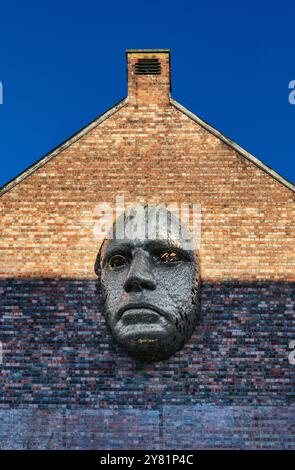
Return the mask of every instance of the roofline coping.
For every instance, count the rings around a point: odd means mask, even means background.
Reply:
[[[181,112],[190,118],[197,123],[202,127],[222,141],[236,151],[241,155],[278,181],[279,182],[292,191],[295,192],[295,185],[286,179],[270,167],[241,147],[236,143],[205,121],[190,111],[174,99],[170,97],[170,101],[173,106]]]

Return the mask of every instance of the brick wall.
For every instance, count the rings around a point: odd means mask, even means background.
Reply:
[[[39,421],[32,418],[37,408],[53,428],[56,416],[60,423],[54,446],[59,447],[122,447],[127,442],[130,447],[169,447],[177,428],[180,443],[185,441],[190,428],[191,447],[242,447],[295,447],[294,368],[288,361],[288,343],[295,338],[294,309],[295,256],[294,252],[295,206],[294,190],[245,157],[236,148],[187,114],[170,99],[170,67],[169,52],[137,52],[128,52],[128,98],[44,160],[37,167],[3,189],[1,198],[0,285],[1,300],[0,335],[4,351],[1,384],[2,447],[9,447],[14,438],[7,423],[17,419],[22,433],[21,448],[50,446]],[[96,302],[94,264],[100,242],[93,234],[96,205],[103,201],[113,205],[117,195],[124,196],[126,204],[136,202],[157,203],[184,202],[201,205],[202,213],[201,263],[203,320],[189,343],[171,359],[155,364],[148,364],[133,360],[113,343]],[[134,62],[143,57],[157,57],[161,64],[161,75],[135,75]],[[100,433],[99,415],[109,423],[120,409],[116,425],[108,424],[109,437],[101,439],[92,436]],[[215,424],[224,413],[229,417],[220,424],[225,439],[216,439]],[[84,441],[78,439],[81,427],[87,430]],[[61,409],[68,410],[64,420],[60,418]],[[179,410],[178,422],[172,414]],[[205,424],[196,426],[196,418]]]

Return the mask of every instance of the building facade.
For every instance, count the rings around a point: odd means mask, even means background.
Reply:
[[[190,448],[295,448],[294,366],[288,359],[290,342],[295,339],[294,305],[295,261],[295,186],[171,98],[170,71],[170,52],[166,50],[127,51],[128,96],[1,189],[0,336],[3,353],[1,368],[0,431],[2,448],[144,448],[157,449]],[[200,234],[199,246],[202,282],[202,319],[193,336],[184,348],[166,361],[147,363],[132,359],[113,342],[97,304],[94,264],[101,241],[96,235],[97,207],[106,202],[114,208],[118,197],[124,198],[125,204],[144,203],[154,204],[187,203],[198,207]]]

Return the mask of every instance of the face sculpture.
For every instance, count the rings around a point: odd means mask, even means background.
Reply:
[[[198,259],[192,248],[188,232],[168,210],[152,206],[134,206],[132,211],[121,215],[113,225],[113,233],[116,234],[116,224],[124,222],[125,228],[120,238],[105,238],[97,257],[95,267],[103,303],[105,316],[113,337],[117,343],[127,350],[129,354],[138,358],[150,361],[165,359],[181,348],[192,333],[198,320],[200,310],[199,293],[200,284]],[[164,229],[159,217],[169,221]]]

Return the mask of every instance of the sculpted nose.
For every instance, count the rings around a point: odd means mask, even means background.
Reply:
[[[134,256],[127,276],[125,280],[124,286],[125,292],[137,291],[141,291],[145,289],[152,290],[156,289],[156,285],[151,269],[150,262],[146,253],[142,252],[137,252]]]

